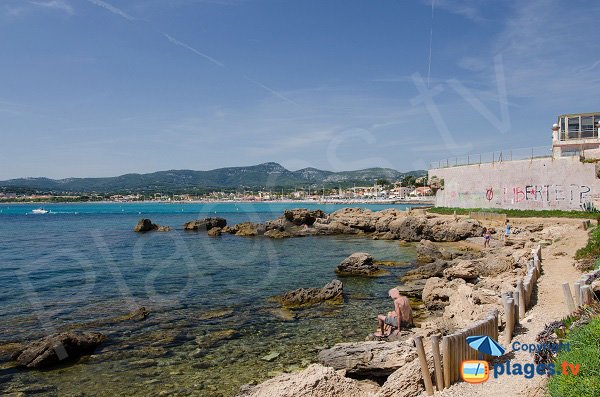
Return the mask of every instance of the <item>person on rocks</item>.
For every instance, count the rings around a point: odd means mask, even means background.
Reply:
[[[507,241],[511,232],[511,226],[509,221],[507,218],[506,222],[505,229],[504,241]]]
[[[491,232],[489,228],[484,228],[483,234],[484,238],[484,248],[489,248],[490,246],[491,236]]]
[[[393,288],[388,291],[388,294],[394,303],[394,311],[388,312],[387,315],[380,314],[377,318],[378,322],[379,331],[375,333],[375,336],[388,336],[392,334],[397,334],[402,326],[409,327],[414,325],[413,321],[412,310],[408,298],[400,294],[396,288]]]

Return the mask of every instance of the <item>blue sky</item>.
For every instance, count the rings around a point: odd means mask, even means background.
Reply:
[[[600,111],[600,1],[519,1],[465,0],[407,1],[301,0],[0,0],[0,179],[29,176],[106,176],[171,169],[208,169],[276,161],[292,170],[309,166],[336,171],[381,166],[405,170],[427,168],[430,161],[462,154],[550,145],[550,127],[559,113]]]

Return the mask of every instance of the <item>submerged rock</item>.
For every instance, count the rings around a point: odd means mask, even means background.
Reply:
[[[321,288],[300,288],[275,297],[275,300],[279,302],[286,307],[298,307],[318,304],[323,302],[334,303],[343,303],[343,285],[341,281],[335,279]]]
[[[190,231],[198,231],[205,230],[207,231],[211,229],[216,227],[221,228],[225,227],[227,224],[226,219],[219,217],[208,217],[210,218],[199,219],[188,222],[184,224],[184,229]]]
[[[374,264],[373,258],[370,254],[362,252],[354,253],[345,259],[337,266],[336,273],[343,275],[373,276],[385,274],[387,273]]]
[[[95,349],[106,339],[106,336],[100,333],[83,333],[79,334],[68,332],[49,336],[28,344],[22,351],[15,353],[14,358],[20,366],[26,367],[32,369],[48,368],[56,365],[63,361],[75,359],[83,355],[92,354]]]

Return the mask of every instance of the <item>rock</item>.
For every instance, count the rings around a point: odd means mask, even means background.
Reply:
[[[197,345],[203,348],[209,348],[214,347],[220,344],[225,341],[233,339],[239,336],[239,332],[233,329],[225,329],[227,330],[214,331],[204,335],[196,337],[195,341]]]
[[[345,370],[347,374],[350,374],[357,377],[387,377],[398,369],[417,358],[416,350],[404,342],[370,341],[364,342],[342,343],[337,344],[329,349],[323,350],[319,353],[318,358],[319,363],[332,367],[337,370]]]
[[[222,309],[218,309],[210,310],[204,312],[199,315],[198,319],[201,320],[209,320],[217,318],[221,318],[229,316],[234,313],[234,310],[230,308],[226,308]]]
[[[479,276],[479,272],[477,267],[470,261],[465,260],[461,260],[456,264],[444,270],[444,274],[446,277],[451,279],[456,278],[460,278],[466,280],[470,280],[475,279]]]
[[[157,361],[153,359],[149,359],[145,358],[147,359],[142,359],[130,362],[128,364],[129,367],[139,369],[154,367],[158,365]]]
[[[416,248],[417,262],[420,263],[430,263],[442,258],[442,254],[439,248],[432,242],[428,240],[421,240]]]
[[[422,279],[427,279],[431,277],[442,277],[445,269],[450,266],[449,262],[441,260],[437,260],[437,261],[423,265],[418,266],[418,267],[407,272],[402,276],[401,281],[406,282]]]
[[[134,228],[134,232],[142,232],[142,233],[156,230],[160,227],[158,225],[151,223],[153,222],[149,219],[144,218],[140,220]]]
[[[460,285],[466,282],[462,279],[455,279],[450,281],[437,277],[432,277],[427,280],[422,295],[422,299],[428,309],[440,310],[449,305],[450,297]]]
[[[219,227],[214,227],[207,231],[208,236],[216,237],[217,236],[221,236],[222,232],[222,229]]]
[[[317,304],[324,302],[333,303],[343,303],[343,285],[341,281],[335,279],[321,288],[300,288],[275,297],[276,300],[286,307],[299,307]]]
[[[34,369],[49,368],[56,365],[65,360],[73,360],[83,355],[92,354],[96,347],[102,343],[107,337],[100,333],[83,333],[79,334],[67,332],[52,335],[31,343],[26,346],[24,350],[18,352],[13,356],[19,365],[27,368]]]
[[[425,389],[420,364],[418,359],[414,359],[404,365],[389,376],[384,384],[375,396],[378,397],[409,397],[420,396]],[[431,379],[435,379],[431,366],[432,359],[428,358]]]
[[[273,361],[280,356],[280,353],[278,352],[270,352],[270,353],[262,357],[261,356],[261,360],[270,362]]]
[[[207,231],[213,228],[224,228],[227,224],[226,219],[219,217],[208,217],[210,218],[199,219],[188,222],[184,224],[184,229],[190,231],[196,231],[205,230]]]
[[[301,209],[284,210],[284,218],[290,222],[298,226],[305,225],[311,226],[319,218],[325,218],[326,214],[321,210],[311,210],[300,208]]]
[[[158,228],[156,230],[159,232],[168,232],[172,230],[173,229],[169,226],[158,226]]]
[[[596,295],[600,295],[600,280],[596,280],[592,282],[591,286],[592,290]]]
[[[332,368],[325,367],[318,364],[314,364],[302,371],[289,374],[281,374],[258,385],[243,385],[236,397],[367,397],[369,394],[361,388],[358,382],[345,377],[337,372]]]
[[[264,229],[260,226],[263,226],[252,222],[245,222],[236,225],[230,229],[232,233],[238,236],[255,236],[264,233]]]
[[[26,346],[20,343],[12,342],[0,344],[0,363],[11,360],[17,355],[24,350]]]
[[[347,275],[370,276],[378,276],[386,273],[373,263],[373,258],[370,254],[362,252],[354,253],[340,263],[336,269],[336,273],[346,276]]]
[[[287,231],[283,231],[275,229],[265,231],[264,235],[268,237],[277,239],[294,237],[295,235]]]
[[[409,282],[402,285],[397,286],[396,289],[403,295],[409,297],[420,299],[422,298],[422,293],[425,286],[426,280],[414,280],[416,281]]]
[[[132,321],[142,321],[146,319],[149,314],[149,312],[146,308],[142,306],[123,316],[115,318],[113,322]]]
[[[539,232],[543,230],[544,229],[544,225],[542,224],[536,224],[534,225],[529,225],[525,226],[525,230],[526,230],[529,232]]]

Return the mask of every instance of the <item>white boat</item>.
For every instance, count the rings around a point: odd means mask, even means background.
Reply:
[[[33,209],[32,212],[34,214],[47,214],[49,211],[42,208],[37,208],[39,209]]]

